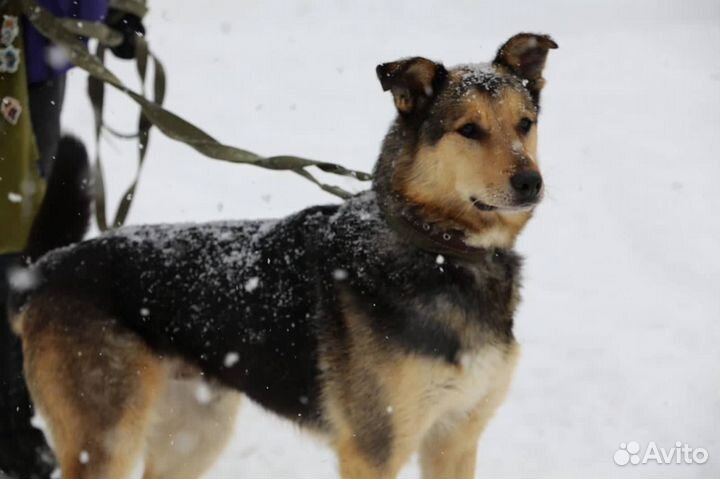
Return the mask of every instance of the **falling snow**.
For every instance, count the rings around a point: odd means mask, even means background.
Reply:
[[[258,277],[252,277],[245,282],[244,288],[247,292],[251,292],[255,290],[259,285],[260,281]]]
[[[59,46],[55,45],[49,45],[45,50],[45,58],[48,64],[52,67],[59,70],[66,67],[69,62],[69,56],[67,50]]]
[[[206,404],[211,401],[213,396],[209,386],[204,383],[200,383],[195,390],[195,397],[199,404]]]
[[[512,32],[547,28],[561,46],[549,56],[540,122],[540,163],[549,192],[517,245],[527,258],[523,297],[515,328],[524,350],[508,398],[481,439],[477,477],[626,477],[631,472],[612,463],[612,451],[633,432],[671,446],[679,438],[719,451],[720,439],[711,425],[719,423],[718,379],[710,373],[719,365],[717,280],[719,270],[716,241],[720,234],[713,181],[720,173],[712,140],[719,127],[718,116],[707,113],[718,103],[720,62],[712,50],[720,43],[720,30],[709,19],[717,1],[671,2],[565,2],[560,9],[530,1],[518,8],[501,3],[467,2],[454,10],[434,2],[418,0],[413,9],[397,2],[374,2],[380,11],[359,3],[328,4],[307,12],[279,12],[269,1],[248,8],[235,1],[206,2],[201,9],[179,8],[176,0],[157,0],[148,16],[153,28],[150,38],[172,38],[172,48],[158,51],[162,59],[195,51],[204,39],[187,31],[202,18],[216,34],[213,52],[221,61],[213,66],[208,55],[194,55],[194,68],[185,68],[169,81],[191,94],[177,97],[170,87],[166,104],[213,119],[199,125],[235,145],[269,153],[293,152],[369,171],[394,107],[372,76],[374,63],[422,53],[445,62],[490,60],[500,44]],[[290,175],[210,161],[157,135],[149,151],[149,163],[130,218],[133,222],[281,216],[313,204],[335,202],[334,198]],[[332,452],[246,401],[229,446],[208,477],[338,477]],[[73,121],[68,126],[94,144],[92,116],[86,114],[86,75],[77,70],[70,73],[64,116]],[[121,144],[104,150],[111,187],[121,192],[131,152]],[[248,253],[251,236],[236,239],[238,253],[225,258],[228,264],[250,264],[264,259]],[[279,109],[301,99],[306,107],[299,110],[290,135],[278,134],[278,127],[288,122]],[[691,468],[673,467],[673,478],[713,477],[712,464]],[[134,104],[119,97],[111,107],[120,118],[135,118]],[[345,65],[345,74],[329,79],[319,91],[317,71],[334,71],[334,65]],[[236,47],[248,38],[262,39],[256,48],[239,54]],[[365,187],[326,175],[321,179],[357,191]],[[210,101],[203,93],[209,74],[213,79],[213,97],[229,101]],[[399,476],[404,479],[420,477],[418,465],[413,463]],[[380,37],[395,39],[381,44],[367,39],[368,24]],[[342,31],[332,49],[325,48],[333,30]],[[664,135],[670,118],[688,118],[673,124],[672,135]],[[220,32],[219,21],[233,22],[231,32]],[[486,19],[484,30],[464,27]],[[272,190],[271,205],[258,198]],[[327,136],[328,118],[339,119]],[[244,81],[251,70],[261,81]],[[226,205],[221,215],[214,207],[218,200]],[[358,212],[358,217],[373,221],[372,213]],[[276,80],[292,78],[290,89]],[[645,465],[650,476],[664,473]],[[680,192],[670,189],[673,182],[684,186]],[[441,23],[428,10],[443,14]],[[236,285],[243,295],[244,276]],[[291,45],[289,35],[304,40]]]
[[[14,290],[21,291],[25,291],[31,289],[38,283],[39,279],[38,274],[33,269],[20,267],[15,267],[10,270],[8,274],[8,281]]]
[[[348,274],[347,270],[343,269],[335,269],[333,272],[333,278],[338,281],[342,281],[348,278]]]
[[[239,361],[239,357],[238,353],[234,352],[227,353],[224,359],[224,363],[225,367],[231,367],[235,365]]]

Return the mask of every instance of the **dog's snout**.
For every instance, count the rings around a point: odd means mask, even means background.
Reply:
[[[523,202],[532,202],[537,199],[542,188],[542,177],[537,171],[531,170],[524,170],[515,174],[510,178],[510,182],[519,200]]]

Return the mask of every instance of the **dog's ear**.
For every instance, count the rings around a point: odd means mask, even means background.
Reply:
[[[544,84],[542,73],[549,49],[555,49],[559,46],[550,36],[526,33],[519,33],[508,40],[499,50],[493,62],[495,66],[506,70],[522,79],[527,81],[526,85],[536,103],[539,99],[539,94]]]
[[[425,108],[441,86],[447,75],[447,71],[443,65],[421,57],[415,57],[377,65],[376,72],[384,91],[390,90],[393,96],[395,105],[399,113],[403,115],[408,115],[419,112]]]

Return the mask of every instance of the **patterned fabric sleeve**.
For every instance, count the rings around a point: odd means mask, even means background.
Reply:
[[[18,12],[9,7],[0,9],[1,26],[0,49],[0,254],[22,252],[34,216],[44,193],[44,183],[37,168],[38,153],[34,138],[29,110],[29,101],[26,74],[26,60],[23,42],[22,25],[19,21]]]

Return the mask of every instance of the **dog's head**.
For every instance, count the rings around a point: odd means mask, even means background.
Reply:
[[[501,47],[492,63],[464,65],[446,69],[443,65],[421,57],[410,58],[379,65],[376,70],[383,88],[392,92],[398,116],[385,141],[382,154],[376,170],[376,190],[416,206],[428,221],[462,229],[468,245],[509,247],[543,195],[543,183],[537,162],[537,127],[540,93],[544,83],[542,72],[549,49],[557,48],[557,44],[548,36],[522,33],[514,36]]]

